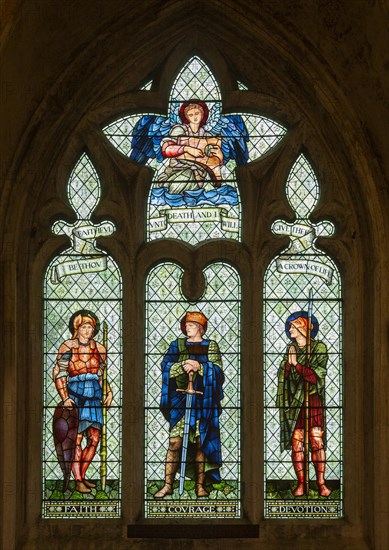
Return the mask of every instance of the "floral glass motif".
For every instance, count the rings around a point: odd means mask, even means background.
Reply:
[[[265,277],[264,325],[265,340],[264,347],[265,457],[265,518],[338,518],[343,516],[342,457],[342,301],[341,280],[336,266],[329,256],[315,246],[317,236],[330,237],[335,229],[331,222],[312,223],[309,218],[319,199],[319,184],[307,159],[301,154],[292,168],[286,184],[286,196],[296,215],[296,222],[275,221],[272,226],[273,234],[290,236],[290,245],[268,265]]]
[[[280,142],[287,131],[282,126],[266,118],[257,115],[240,113],[223,114],[220,89],[211,71],[199,57],[192,57],[179,73],[172,87],[167,117],[153,113],[126,116],[105,127],[103,132],[113,145],[132,160],[153,167],[154,174],[148,202],[148,240],[167,238],[179,239],[194,245],[208,239],[226,238],[240,240],[240,219],[241,211],[239,194],[235,171],[236,165],[243,165],[260,157]]]
[[[240,303],[241,297],[240,278],[235,269],[224,263],[216,263],[209,266],[203,272],[206,283],[205,293],[197,303],[188,303],[181,291],[183,269],[174,263],[162,263],[151,270],[146,283],[146,323],[145,450],[145,516],[149,518],[188,518],[192,517],[231,518],[240,517]],[[193,380],[194,388],[204,393],[195,397],[188,406],[187,396],[177,393],[177,387],[186,388],[190,377],[183,372],[182,363],[172,365],[168,362],[177,361],[180,352],[195,353],[187,342],[185,349],[185,333],[189,342],[190,334],[189,321],[199,321],[206,330],[201,344],[206,344],[207,352],[201,350],[207,357],[197,357],[201,364],[201,370],[196,373],[197,381]],[[189,439],[186,458],[184,458],[185,422],[187,413],[200,417],[197,436],[192,430]],[[178,368],[183,379],[181,385],[173,370]],[[209,458],[217,455],[216,464]],[[166,489],[166,481],[173,486]],[[181,421],[172,426],[179,416]],[[174,441],[180,443],[174,450]],[[180,428],[182,440],[178,441]],[[183,396],[178,406],[179,395]]]
[[[53,224],[54,234],[65,234],[70,238],[71,246],[52,260],[47,269],[44,284],[44,311],[43,434],[42,514],[44,518],[120,518],[121,498],[121,372],[122,356],[121,333],[121,312],[122,286],[120,272],[112,257],[96,247],[96,238],[112,234],[115,228],[111,222],[93,224],[91,216],[100,199],[100,184],[98,176],[88,156],[83,153],[71,174],[67,188],[68,200],[78,219],[72,225],[60,220]]]

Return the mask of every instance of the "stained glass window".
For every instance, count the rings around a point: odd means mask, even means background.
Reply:
[[[83,153],[71,174],[67,188],[68,200],[78,219],[73,225],[61,220],[53,225],[53,233],[68,235],[72,245],[53,259],[47,268],[44,285],[44,299],[43,432],[43,492],[42,513],[44,518],[112,518],[120,516],[121,496],[121,308],[122,288],[120,271],[111,256],[96,246],[96,238],[112,234],[115,226],[110,222],[95,224],[91,221],[91,216],[100,199],[100,184],[98,176],[88,156]]]
[[[147,239],[152,240],[167,238],[179,239],[194,245],[208,239],[226,238],[240,240],[241,222],[241,208],[235,169],[237,165],[243,165],[260,157],[278,144],[287,131],[280,124],[258,115],[239,113],[224,114],[219,86],[208,66],[197,56],[190,59],[178,73],[171,90],[167,116],[152,113],[122,117],[104,128],[104,134],[115,147],[132,160],[153,167],[154,174],[148,204]]]
[[[239,276],[234,268],[224,263],[215,263],[204,269],[205,289],[203,295],[197,303],[188,302],[181,290],[183,269],[174,263],[163,263],[152,269],[146,282],[146,321],[145,454],[145,515],[149,518],[189,518],[193,517],[232,518],[240,516],[240,307],[241,294]]]
[[[343,515],[342,498],[342,306],[341,283],[337,267],[330,257],[314,245],[317,237],[330,237],[334,229],[331,222],[312,223],[309,218],[319,199],[319,184],[310,164],[302,154],[292,168],[286,184],[286,195],[296,217],[294,224],[278,220],[272,224],[273,234],[290,236],[290,245],[269,264],[265,277],[264,326],[265,341],[264,348],[265,456],[265,518],[338,518]]]

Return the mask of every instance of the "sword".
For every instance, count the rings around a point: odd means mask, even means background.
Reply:
[[[183,440],[181,458],[180,474],[179,483],[179,495],[182,495],[184,488],[186,465],[187,452],[189,439],[189,435],[190,421],[192,402],[194,394],[203,394],[203,392],[198,391],[194,390],[193,385],[193,372],[189,372],[188,376],[189,378],[188,385],[186,389],[179,389],[175,390],[186,394],[185,414]]]

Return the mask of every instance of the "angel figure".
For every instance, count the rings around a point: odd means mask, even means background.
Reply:
[[[242,117],[238,115],[220,115],[220,104],[215,104],[210,112],[206,103],[196,99],[191,99],[180,104],[173,104],[170,118],[156,115],[145,115],[139,120],[134,129],[130,159],[145,164],[149,159],[156,158],[158,162],[168,159],[158,176],[157,186],[167,188],[168,193],[178,195],[184,192],[197,190],[210,191],[222,185],[222,166],[232,159],[238,164],[245,164],[248,160],[247,144],[249,137]]]

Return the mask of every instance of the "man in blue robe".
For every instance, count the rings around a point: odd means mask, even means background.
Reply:
[[[222,464],[219,421],[223,396],[222,386],[224,381],[221,358],[219,348],[215,341],[203,338],[207,328],[207,319],[201,312],[187,312],[181,322],[182,331],[188,338],[179,338],[171,343],[162,363],[162,391],[160,408],[165,418],[169,423],[170,433],[165,465],[165,486],[155,494],[155,498],[162,498],[173,493],[173,484],[179,464],[183,440],[185,411],[186,407],[186,392],[177,390],[184,390],[188,387],[189,375],[193,376],[193,388],[197,393],[193,394],[189,425],[189,440],[186,470],[186,476],[196,480],[196,496],[206,498],[209,494],[205,487],[206,484],[220,482],[219,468]]]

